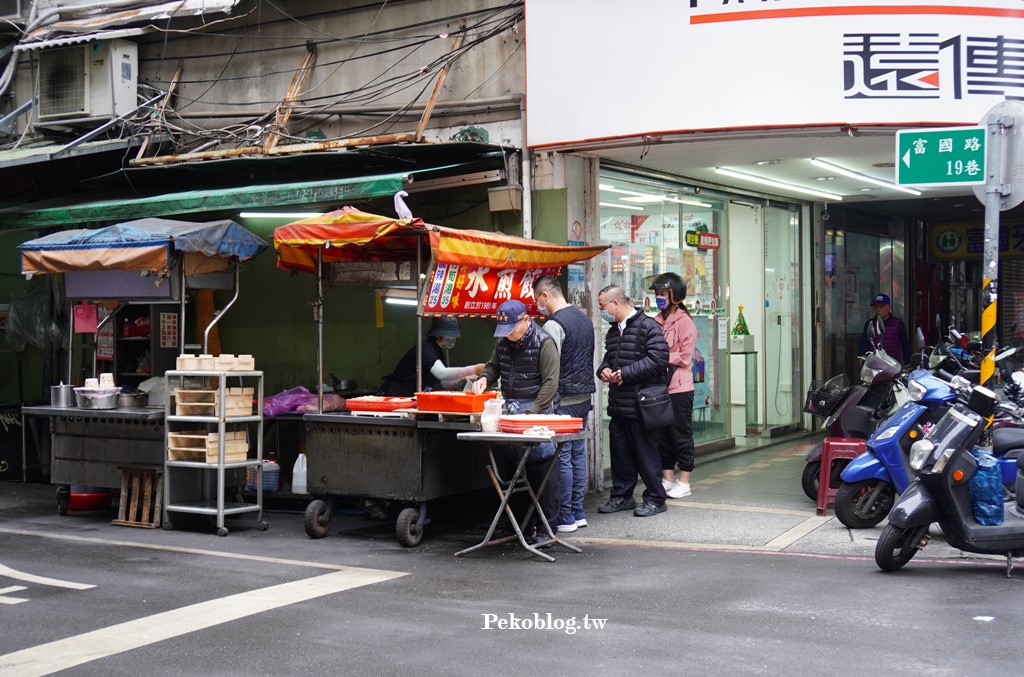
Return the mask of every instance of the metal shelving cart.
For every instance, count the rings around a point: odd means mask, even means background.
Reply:
[[[166,530],[174,527],[167,514],[174,512],[216,516],[217,535],[226,536],[225,516],[256,512],[258,529],[265,530],[269,525],[262,519],[263,501],[262,479],[263,455],[263,373],[259,371],[194,371],[166,371],[168,397],[165,418],[165,456],[163,525]],[[244,471],[251,467],[255,469],[256,504],[245,503],[239,495],[228,501],[226,495],[230,471]],[[248,458],[249,440],[256,440],[256,458]],[[255,385],[248,387],[231,387],[228,382],[233,379]],[[210,473],[215,471],[215,480],[211,486]],[[252,401],[255,396],[255,413]]]

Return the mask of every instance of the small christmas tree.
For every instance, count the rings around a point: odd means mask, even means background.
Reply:
[[[743,315],[743,307],[741,304],[738,308],[738,316],[732,332],[733,335],[749,335],[749,331]]]

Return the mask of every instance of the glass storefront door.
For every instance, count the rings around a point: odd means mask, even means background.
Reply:
[[[799,212],[794,208],[786,209],[768,205],[764,210],[765,233],[764,244],[765,267],[764,272],[765,315],[764,342],[764,419],[767,427],[772,428],[797,424],[802,414],[803,396],[801,329],[802,325],[800,309],[802,282],[800,248],[800,225]]]
[[[693,369],[695,389],[693,421],[695,442],[699,444],[726,436],[723,409],[722,365],[726,355],[719,333],[723,326],[719,322],[723,290],[721,250],[716,243],[725,241],[725,203],[698,195],[693,188],[668,182],[651,180],[605,170],[600,175],[599,197],[600,213],[600,242],[612,247],[597,260],[595,292],[610,284],[621,286],[637,306],[653,316],[657,311],[653,293],[645,287],[644,278],[664,272],[676,272],[687,282],[687,305],[697,327],[698,337]],[[604,336],[608,327],[602,326],[600,336]]]

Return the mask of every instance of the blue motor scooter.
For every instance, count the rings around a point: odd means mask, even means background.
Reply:
[[[898,494],[902,494],[915,475],[909,464],[909,453],[911,445],[922,438],[924,433],[941,418],[957,398],[956,388],[950,382],[925,370],[916,370],[910,374],[908,386],[910,401],[905,403],[868,438],[866,451],[848,464],[841,474],[842,486],[838,489],[835,501],[836,517],[847,527],[860,529],[874,527],[887,517]],[[1016,458],[1024,444],[1024,436],[1017,431],[1007,431],[1007,438],[995,446],[1004,483],[1012,486],[1016,477]],[[965,388],[968,384],[966,379],[955,377],[961,382],[960,387]]]

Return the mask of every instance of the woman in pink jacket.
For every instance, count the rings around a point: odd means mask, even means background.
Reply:
[[[659,447],[662,463],[664,488],[670,498],[681,498],[691,495],[690,477],[695,465],[695,458],[692,428],[692,416],[694,396],[693,363],[697,337],[696,327],[685,306],[686,284],[676,273],[664,273],[656,278],[651,288],[656,294],[656,302],[661,312],[654,317],[663,330],[670,350],[669,361],[671,373],[668,389],[674,413],[674,423],[663,430]],[[678,482],[674,473],[677,466],[680,472]]]

